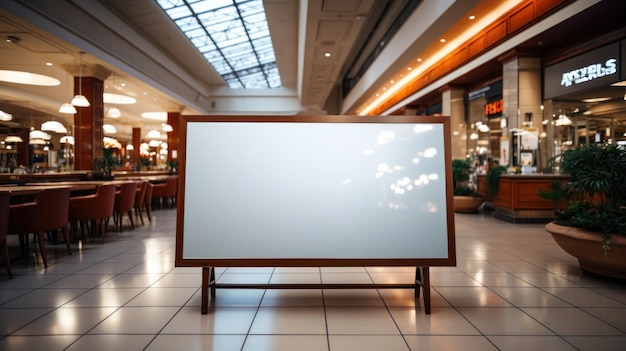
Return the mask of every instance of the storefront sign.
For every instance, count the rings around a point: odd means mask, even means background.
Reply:
[[[601,86],[606,86],[620,80],[621,60],[619,43],[616,42],[551,66],[545,69],[545,85],[544,98],[548,99]]]
[[[571,85],[584,83],[604,76],[616,74],[617,72],[617,58],[609,58],[604,64],[600,63],[591,64],[591,65],[573,70],[562,75],[561,85],[567,87],[571,86]]]
[[[487,118],[491,118],[500,116],[502,114],[503,110],[503,100],[501,97],[500,99],[490,102],[485,105],[485,108],[484,113]]]

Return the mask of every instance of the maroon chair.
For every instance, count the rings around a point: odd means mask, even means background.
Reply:
[[[142,225],[144,224],[143,215],[142,217],[142,212],[141,212],[144,205],[144,201],[146,193],[147,187],[149,183],[148,181],[140,181],[137,186],[133,207],[134,207],[135,216],[140,218]]]
[[[84,239],[84,228],[87,223],[90,223],[90,231],[94,234],[101,232],[102,241],[104,244],[106,236],[108,219],[113,216],[115,201],[116,184],[103,184],[98,186],[95,194],[74,197],[70,198],[69,218],[74,232],[79,223],[81,230],[81,238]]]
[[[149,181],[146,187],[146,191],[143,204],[143,208],[144,208],[148,217],[148,220],[151,221],[151,214],[153,197],[153,193],[154,185],[151,183]]]
[[[10,192],[0,192],[0,254],[2,258],[6,270],[9,278],[13,278],[10,263],[8,251],[8,244],[7,239],[8,229],[10,198]]]
[[[119,189],[116,193],[115,197],[114,212],[114,221],[117,227],[119,233],[122,231],[122,227],[124,214],[127,214],[131,224],[131,228],[134,229],[134,224],[133,220],[132,211],[134,208],[135,199],[137,191],[137,182],[128,182],[126,183],[120,184]]]
[[[153,198],[157,199],[157,203],[162,201],[164,207],[169,207],[170,204],[175,205],[176,198],[177,194],[178,182],[178,176],[169,176],[165,182],[154,185],[153,194],[152,193]]]
[[[58,188],[54,189],[45,189],[39,192],[35,201],[31,202],[11,205],[10,209],[8,231],[8,235],[20,235],[21,242],[27,250],[28,240],[27,235],[31,233],[36,234],[42,259],[46,268],[48,266],[45,245],[45,240],[44,236],[45,232],[62,229],[65,242],[69,255],[71,252],[70,242],[68,229],[70,194],[70,188]]]

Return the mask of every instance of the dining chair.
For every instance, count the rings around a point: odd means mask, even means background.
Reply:
[[[151,183],[149,181],[146,187],[146,192],[143,203],[143,207],[145,210],[148,217],[148,219],[151,223],[151,214],[153,197],[153,193],[154,185]]]
[[[8,229],[10,198],[10,192],[0,192],[0,254],[2,258],[7,274],[9,278],[13,278],[9,259],[8,248],[8,244],[7,239]]]
[[[114,221],[117,227],[118,232],[121,232],[123,228],[122,227],[124,214],[127,214],[131,224],[131,228],[134,229],[134,224],[132,212],[134,208],[135,199],[137,191],[137,182],[128,182],[120,184],[118,192],[116,190],[114,209]]]
[[[89,231],[93,234],[101,233],[102,241],[104,243],[106,239],[108,219],[113,216],[115,202],[116,184],[102,184],[98,186],[95,194],[72,197],[70,199],[69,219],[72,226],[73,233],[80,223],[81,239],[85,240],[84,233],[84,227],[88,225]]]
[[[65,243],[69,254],[72,254],[71,250],[68,227],[69,216],[70,188],[54,188],[41,190],[37,195],[35,201],[10,205],[9,210],[9,216],[8,235],[20,235],[20,243],[22,244],[24,253],[28,254],[28,234],[32,233],[36,235],[41,256],[45,267],[48,266],[45,244],[45,233],[51,231],[62,230]]]
[[[153,198],[157,199],[157,202],[162,203],[163,207],[167,207],[175,205],[177,193],[178,183],[178,176],[171,176],[163,183],[155,184],[153,191]]]
[[[138,183],[134,201],[134,208],[135,216],[141,220],[142,226],[144,223],[142,213],[142,209],[144,205],[144,201],[147,189],[149,182],[144,180]]]

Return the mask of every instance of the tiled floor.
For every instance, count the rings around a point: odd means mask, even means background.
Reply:
[[[214,308],[206,316],[200,313],[200,268],[174,268],[175,210],[155,210],[153,223],[110,237],[104,245],[96,238],[69,257],[62,244],[49,245],[50,267],[44,270],[31,254],[29,266],[19,259],[13,262],[16,277],[9,281],[2,269],[0,276],[0,350],[220,350],[272,351],[291,350],[305,351],[432,350],[626,350],[626,284],[582,274],[575,260],[558,248],[540,224],[512,224],[492,219],[489,214],[456,215],[458,267],[431,267],[432,315],[424,314],[421,300],[415,301],[410,290],[278,290],[230,289],[218,290]],[[411,281],[414,268],[357,267],[353,268],[295,268],[217,269],[219,279],[224,282],[339,282],[388,279]]]

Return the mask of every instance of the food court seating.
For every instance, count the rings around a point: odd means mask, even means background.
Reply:
[[[178,176],[169,176],[165,182],[154,185],[153,193],[152,195],[154,200],[155,198],[158,204],[162,203],[164,207],[169,207],[170,203],[173,207],[175,204],[177,194],[178,182]]]
[[[7,236],[8,232],[9,210],[10,200],[10,192],[0,192],[0,254],[2,258],[6,270],[9,278],[13,278],[9,259],[8,248]]]
[[[119,185],[119,189],[116,193],[115,197],[114,214],[114,221],[117,227],[118,232],[122,231],[122,227],[124,214],[127,214],[131,224],[131,228],[134,229],[134,224],[133,219],[132,212],[134,208],[135,199],[137,191],[137,182],[128,182]]]
[[[145,210],[148,217],[148,220],[151,221],[151,213],[153,197],[153,193],[154,185],[151,183],[149,181],[146,187],[146,193],[144,198],[143,207]]]
[[[140,218],[142,224],[143,226],[144,222],[143,217],[141,212],[144,205],[144,203],[147,187],[149,183],[148,181],[140,181],[137,186],[137,190],[135,196],[134,204],[134,208],[135,216]]]
[[[116,184],[104,184],[98,186],[96,193],[91,195],[78,196],[70,198],[70,213],[69,217],[74,233],[79,223],[81,230],[81,238],[85,240],[84,233],[84,228],[87,223],[91,223],[90,228],[92,233],[100,232],[104,244],[106,236],[108,219],[113,216],[115,202]]]
[[[70,193],[70,188],[42,189],[38,194],[34,202],[30,202],[11,205],[9,217],[8,234],[13,235],[20,235],[22,243],[27,250],[28,244],[27,234],[33,233],[37,235],[38,243],[44,266],[47,267],[47,261],[44,236],[45,232],[61,229],[69,255],[71,251],[68,228]]]

